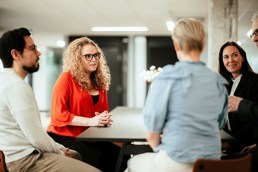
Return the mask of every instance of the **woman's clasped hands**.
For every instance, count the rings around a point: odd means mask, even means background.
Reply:
[[[96,125],[97,126],[106,127],[112,125],[113,120],[111,118],[112,115],[106,111],[105,111],[101,113],[97,112],[95,112],[95,117],[92,118],[92,119]]]

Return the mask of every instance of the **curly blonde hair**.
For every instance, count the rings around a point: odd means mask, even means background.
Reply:
[[[93,87],[95,89],[101,89],[108,90],[109,88],[111,78],[110,73],[109,67],[107,65],[106,58],[104,54],[98,45],[92,40],[86,37],[82,37],[76,39],[70,43],[66,50],[64,54],[63,63],[63,71],[70,71],[71,74],[75,80],[81,87],[87,90],[90,90]],[[98,52],[100,53],[100,57],[96,71],[92,72],[90,76],[91,86],[92,86],[91,88],[89,84],[87,81],[86,73],[82,66],[81,62],[82,60],[82,54],[81,56],[82,48],[86,45],[91,45],[95,46]]]

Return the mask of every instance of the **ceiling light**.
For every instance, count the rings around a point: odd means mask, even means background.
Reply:
[[[168,12],[169,14],[169,18],[167,22],[166,21],[167,28],[170,32],[174,29],[175,25],[175,20],[173,19],[175,19],[172,13],[172,11],[170,8]],[[171,7],[171,5],[168,0],[168,7]]]
[[[170,32],[171,31],[173,30],[175,26],[175,22],[172,20],[170,20],[166,22],[167,28]]]
[[[0,62],[0,72],[4,71],[4,69],[1,59]]]
[[[252,33],[252,29],[251,29],[246,33],[247,37],[251,38],[250,37],[250,36]]]
[[[142,32],[148,31],[148,28],[146,27],[93,27],[92,26],[91,31],[98,32],[111,32],[120,31],[124,32],[122,31],[129,32],[139,32],[144,31]]]
[[[63,48],[65,45],[65,41],[61,40],[58,40],[56,43],[57,46]]]

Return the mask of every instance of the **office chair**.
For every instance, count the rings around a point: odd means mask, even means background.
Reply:
[[[193,168],[193,172],[251,172],[251,160],[252,156],[253,155],[249,154],[245,156],[240,158],[223,160],[219,160],[203,159],[199,159],[194,163]]]
[[[5,162],[5,159],[4,154],[0,149],[0,172],[8,172]]]

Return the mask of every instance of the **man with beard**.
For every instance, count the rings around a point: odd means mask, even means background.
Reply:
[[[28,29],[24,28],[20,28],[14,30],[8,31],[1,36],[0,41],[0,58],[2,61],[4,67],[4,71],[0,73],[0,148],[4,153],[7,167],[10,172],[15,171],[56,171],[60,172],[81,171],[95,172],[99,170],[81,161],[70,158],[74,152],[55,142],[44,130],[41,124],[39,110],[32,89],[24,80],[27,74],[35,72],[39,70],[39,58],[40,54],[34,42]]]

